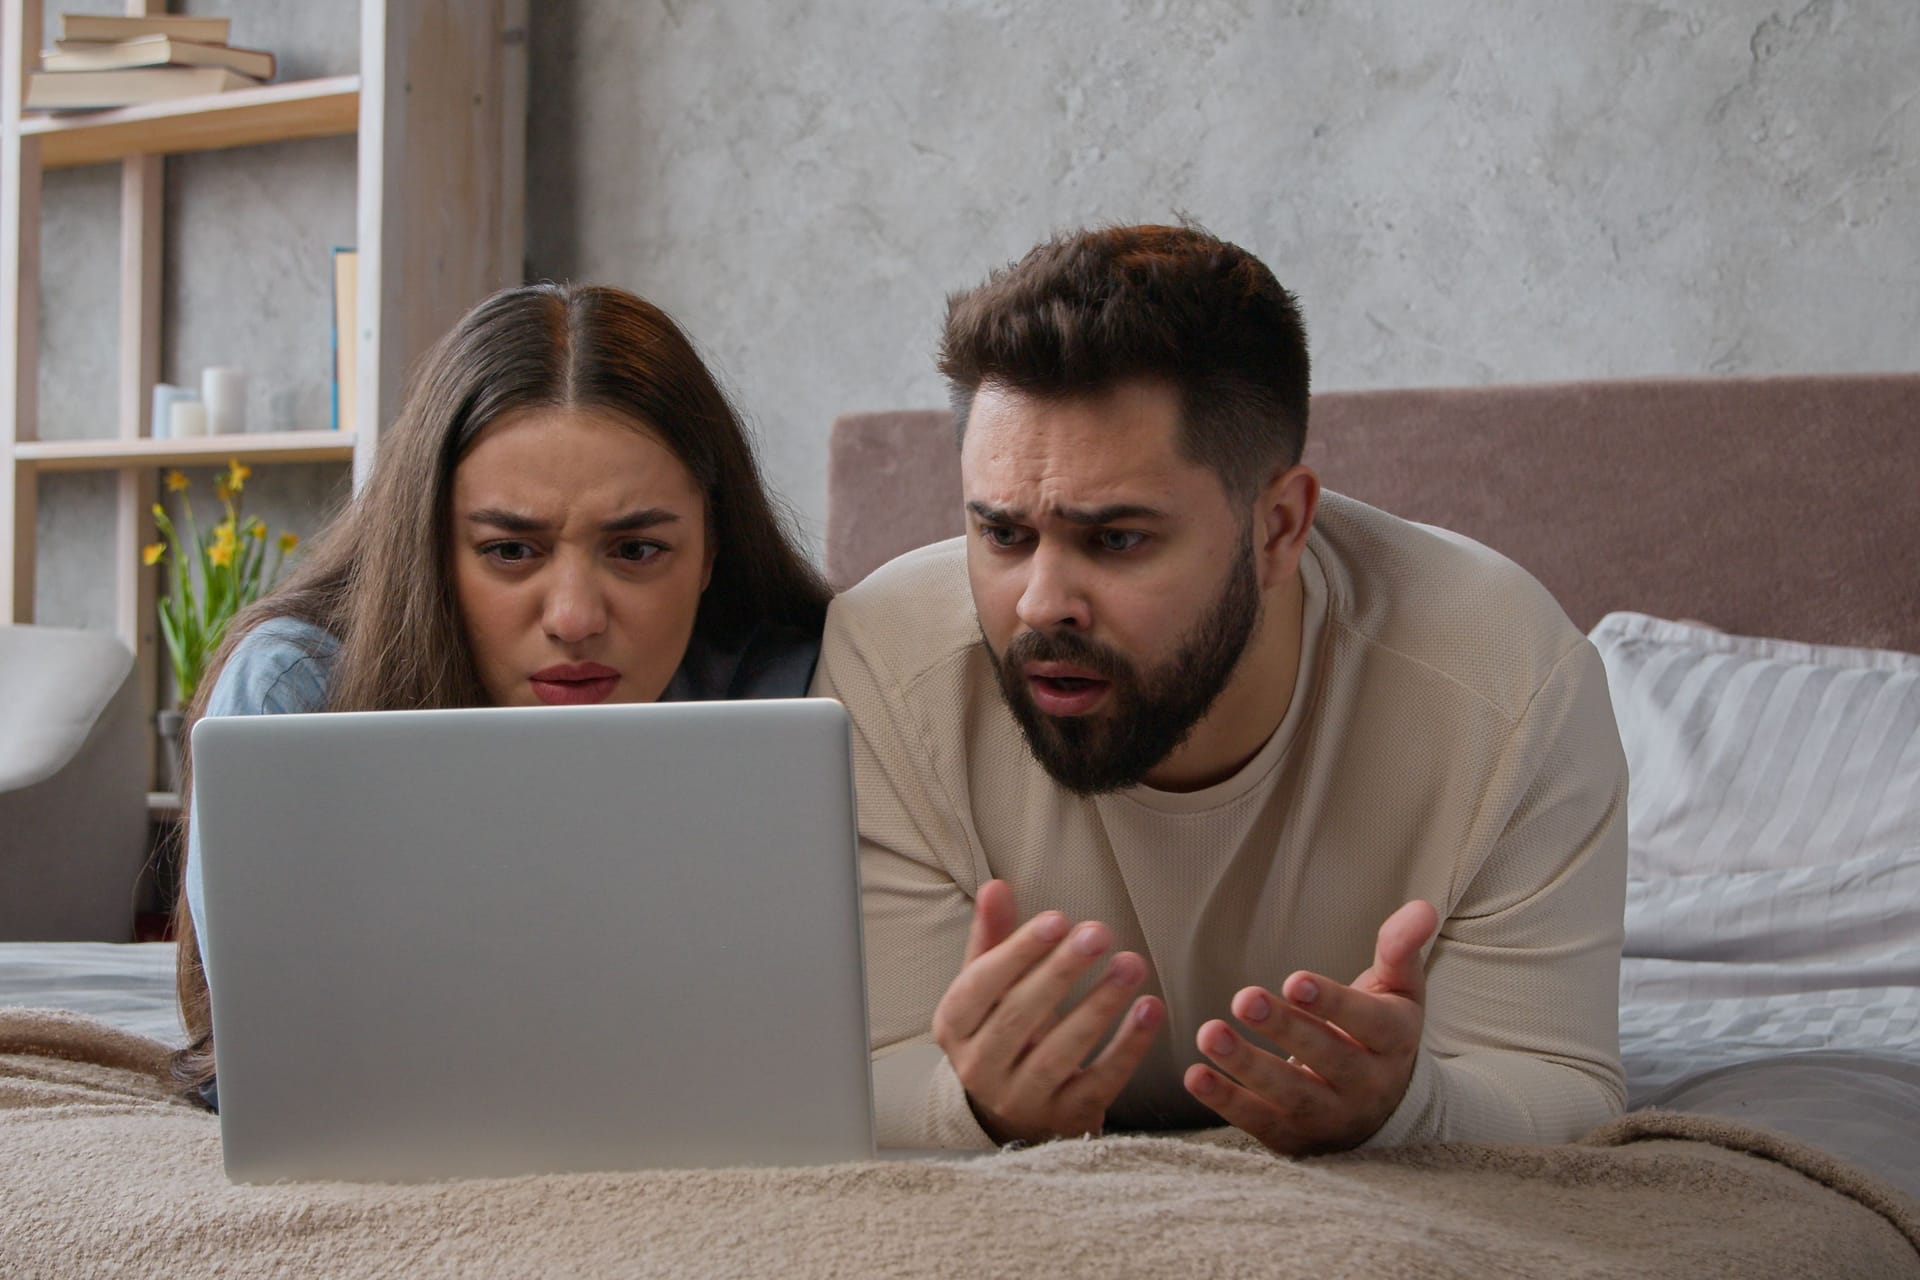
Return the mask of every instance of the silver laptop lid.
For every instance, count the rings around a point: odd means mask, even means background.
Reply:
[[[230,1178],[400,1180],[572,1170],[831,1161],[869,1157],[873,1134],[847,715],[830,700],[768,701],[236,717],[199,722],[192,743],[224,1152]]]

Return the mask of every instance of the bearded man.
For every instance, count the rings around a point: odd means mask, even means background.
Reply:
[[[1566,1141],[1620,1112],[1616,1009],[1625,873],[1625,764],[1598,655],[1537,581],[1489,549],[1328,492],[1300,461],[1308,417],[1308,350],[1296,302],[1256,258],[1193,227],[1127,227],[1059,236],[950,302],[940,359],[957,411],[967,536],[900,556],[833,604],[813,692],[842,700],[853,718],[876,1100],[884,1145],[976,1147],[1116,1130],[1192,1129],[1226,1121],[1286,1155],[1421,1141]]]

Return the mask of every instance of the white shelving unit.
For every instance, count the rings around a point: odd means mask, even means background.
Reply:
[[[161,468],[239,459],[251,465],[324,461],[351,463],[356,487],[365,479],[409,365],[475,301],[522,278],[528,0],[360,0],[360,74],[269,85],[220,95],[109,111],[49,116],[23,114],[25,79],[42,48],[41,0],[0,0],[6,56],[0,71],[0,540],[0,608],[9,622],[33,621],[38,477],[46,471],[109,470],[118,473],[115,631],[134,651],[147,706],[158,708],[155,572],[140,565],[137,548],[156,539],[151,513]],[[159,370],[163,325],[161,275],[164,157],[172,154],[357,133],[358,322],[357,432],[309,430],[156,441],[144,417]],[[41,186],[47,169],[109,163],[122,167],[118,418],[85,439],[41,439],[36,402]],[[128,0],[130,15],[163,14],[163,0]],[[449,200],[459,200],[459,217],[448,218]]]

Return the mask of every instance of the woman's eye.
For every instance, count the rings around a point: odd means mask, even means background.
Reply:
[[[1098,533],[1097,540],[1101,550],[1118,553],[1131,551],[1142,543],[1146,537],[1144,533],[1133,531],[1103,530]]]
[[[481,548],[481,554],[504,564],[520,564],[533,557],[533,548],[527,543],[515,541],[499,541],[488,544]]]
[[[650,560],[665,550],[659,543],[647,540],[632,539],[617,543],[614,550],[616,557],[630,562],[643,563]]]

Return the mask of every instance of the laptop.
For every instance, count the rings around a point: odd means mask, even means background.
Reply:
[[[289,715],[203,719],[193,732],[194,785],[225,1168],[231,1180],[415,1181],[567,1171],[836,1162],[875,1155],[848,718],[837,701],[793,700]]]

